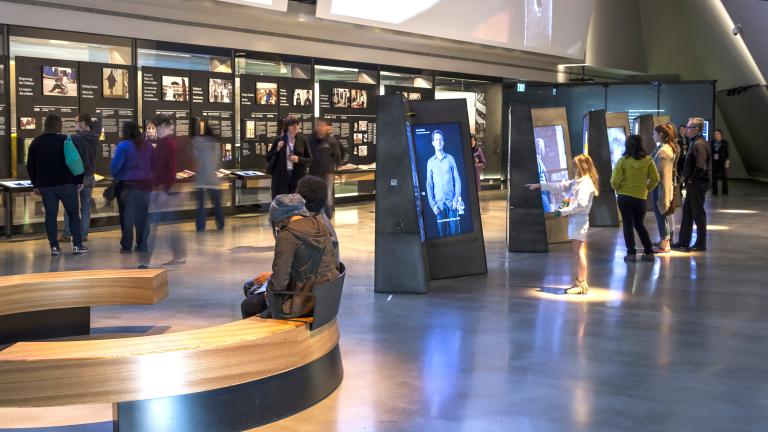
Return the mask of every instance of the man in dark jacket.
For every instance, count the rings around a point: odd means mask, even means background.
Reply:
[[[344,157],[342,148],[332,134],[332,125],[325,119],[320,118],[315,121],[315,129],[310,140],[309,144],[313,159],[312,164],[309,169],[309,174],[323,179],[326,183],[328,195],[324,208],[324,212],[328,218],[333,218],[334,210],[334,174],[338,167],[342,165],[343,157]]]
[[[242,317],[247,318],[269,310],[269,294],[285,291],[311,293],[315,286],[332,280],[340,276],[330,234],[324,224],[316,217],[311,217],[305,207],[305,201],[297,194],[277,195],[270,207],[270,220],[275,228],[276,242],[271,275],[263,288],[247,294],[241,305]],[[305,316],[311,314],[314,306],[313,300],[308,296],[299,296],[288,299],[282,299],[282,311],[293,316]]]
[[[707,246],[707,226],[705,208],[704,208],[706,193],[709,187],[711,179],[711,167],[712,161],[710,145],[703,139],[704,120],[700,118],[690,118],[686,128],[686,136],[690,143],[684,166],[683,179],[687,192],[683,205],[683,212],[678,243],[672,248],[687,251],[705,251]],[[697,228],[697,238],[695,244],[690,248],[694,221]]]
[[[77,193],[83,189],[83,175],[73,176],[66,163],[64,149],[64,143],[67,136],[61,134],[62,128],[62,119],[57,113],[49,113],[45,120],[44,133],[33,140],[29,148],[27,159],[27,169],[30,180],[34,188],[34,193],[42,197],[45,215],[45,228],[53,256],[61,255],[62,251],[57,236],[57,222],[59,202],[63,204],[65,211],[69,215],[70,229],[73,234],[74,254],[86,253],[88,249],[83,246],[80,231],[80,218],[78,214]]]
[[[290,116],[284,120],[282,135],[276,138],[267,154],[268,171],[271,176],[271,190],[273,200],[277,195],[291,193],[295,191],[298,181],[307,174],[307,170],[314,163],[307,139],[299,131],[300,122],[297,118]]]
[[[728,195],[728,182],[727,171],[730,167],[729,152],[729,142],[723,138],[722,130],[716,129],[714,133],[714,137],[711,143],[712,161],[712,196],[718,196],[718,180],[722,181],[722,191],[723,195]]]
[[[99,135],[94,129],[94,124],[93,120],[89,114],[80,114],[77,118],[77,133],[71,137],[73,142],[77,148],[83,162],[84,168],[83,189],[79,192],[80,208],[81,231],[82,241],[87,241],[90,220],[92,191],[95,185],[95,165],[96,155],[99,150]],[[65,212],[64,221],[64,227],[62,231],[62,241],[69,241],[71,237],[71,232],[69,226],[69,217]]]

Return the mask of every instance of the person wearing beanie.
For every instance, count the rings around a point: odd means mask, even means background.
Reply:
[[[276,196],[270,206],[269,218],[274,230],[276,241],[271,275],[266,278],[261,273],[259,280],[252,284],[246,283],[246,297],[241,304],[241,312],[244,319],[258,315],[265,317],[270,316],[270,294],[284,291],[310,293],[315,286],[336,279],[340,274],[336,256],[328,228],[315,216],[311,216],[306,208],[304,199],[299,194],[284,194]],[[282,312],[295,317],[312,315],[314,303],[310,296],[299,296],[282,300]]]

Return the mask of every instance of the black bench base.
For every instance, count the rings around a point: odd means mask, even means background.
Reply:
[[[164,398],[125,402],[115,404],[113,430],[117,432],[178,432],[236,432],[250,429],[279,420],[304,410],[316,404],[329,395],[340,385],[343,377],[343,369],[339,345],[313,362],[292,370],[266,378],[225,388]]]
[[[24,341],[85,335],[90,333],[91,318],[90,307],[80,307],[76,308],[55,309],[29,312],[0,316],[0,345]]]

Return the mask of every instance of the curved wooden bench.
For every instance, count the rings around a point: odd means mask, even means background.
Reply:
[[[203,329],[167,334],[120,339],[17,343],[0,352],[0,407],[38,407],[106,403],[113,403],[116,431],[240,431],[260,426],[306,409],[332,393],[342,381],[343,371],[339,346],[339,331],[335,316],[338,307],[323,299],[340,297],[344,276],[343,272],[338,279],[317,287],[316,317],[293,320],[278,320],[253,318]]]
[[[7,276],[0,277],[0,344],[24,340],[52,338],[88,334],[90,330],[90,307],[102,305],[154,305],[168,296],[168,282],[166,270],[107,269],[101,270],[57,272]]]

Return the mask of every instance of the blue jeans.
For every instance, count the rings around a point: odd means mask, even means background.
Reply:
[[[440,214],[437,215],[437,224],[439,233],[439,237],[443,237],[454,236],[460,234],[460,222],[458,218],[458,209],[451,209],[447,204],[443,204]]]
[[[196,190],[197,200],[196,227],[197,231],[205,231],[206,221],[205,194],[207,193],[210,200],[213,206],[216,222],[216,226],[219,231],[224,228],[224,217],[221,202],[221,189],[201,188]]]
[[[119,182],[117,190],[117,198],[121,211],[121,230],[122,234],[120,242],[122,250],[127,251],[132,250],[134,238],[134,230],[135,228],[136,246],[137,251],[146,251],[148,247],[148,239],[150,231],[148,214],[149,210],[150,191],[141,189],[131,182]]]
[[[83,237],[87,237],[90,224],[91,214],[91,208],[92,194],[95,184],[95,179],[93,175],[86,175],[84,178],[83,188],[79,195],[80,205],[81,235]],[[65,212],[64,219],[64,227],[62,231],[66,236],[71,236],[71,231],[69,225],[69,217]]]
[[[149,232],[150,231],[146,250],[141,251],[139,259],[141,264],[150,265],[151,261],[158,239],[158,225],[164,222],[169,224],[165,229],[169,237],[168,242],[170,248],[174,259],[186,259],[186,246],[182,235],[178,227],[173,224],[178,218],[176,213],[180,207],[181,197],[180,193],[169,193],[162,191],[155,191],[150,194]]]
[[[45,218],[45,227],[48,240],[51,247],[59,247],[57,222],[59,202],[63,204],[65,212],[69,217],[70,230],[74,233],[72,240],[74,246],[82,246],[82,241],[81,234],[79,230],[80,224],[80,218],[78,214],[78,198],[77,185],[72,184],[63,185],[39,188],[43,203]]]
[[[652,191],[653,209],[657,224],[660,241],[667,240],[672,238],[674,224],[673,215],[666,216],[659,211],[658,204],[657,205],[659,192],[658,187]]]

